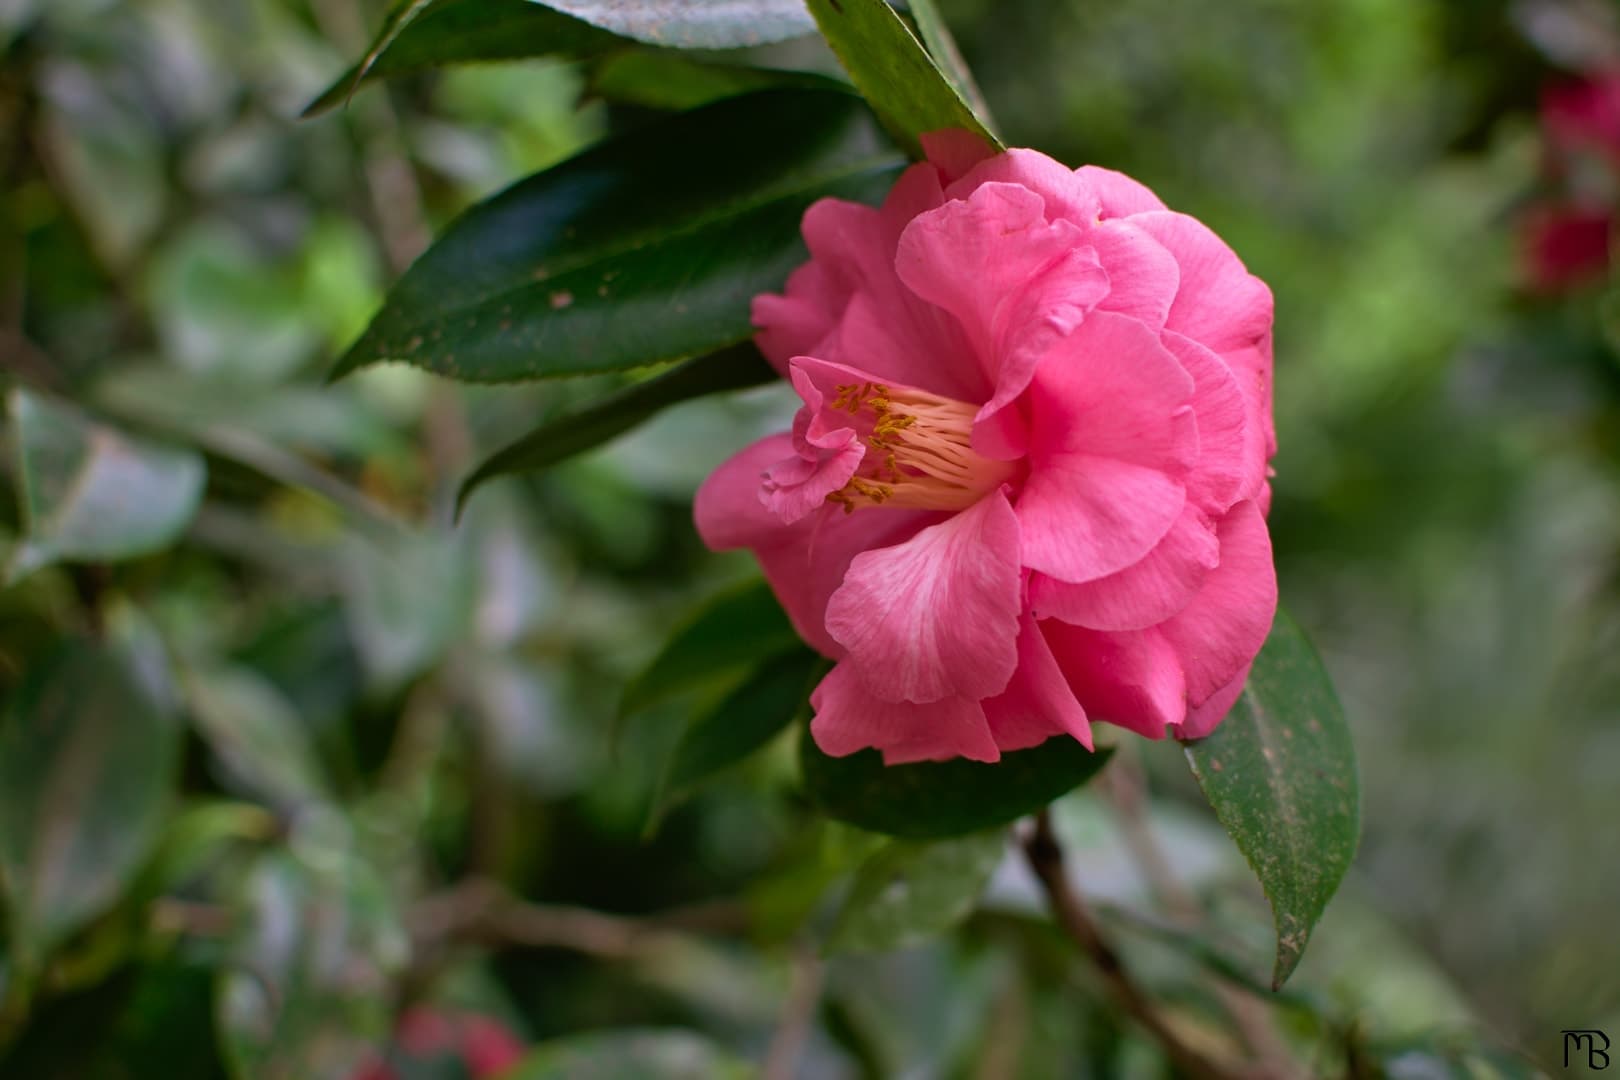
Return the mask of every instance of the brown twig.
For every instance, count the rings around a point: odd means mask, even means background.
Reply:
[[[820,1001],[824,978],[824,966],[813,946],[803,945],[794,953],[789,992],[778,1023],[768,1048],[763,1070],[763,1080],[792,1080],[811,1031],[817,1006]]]
[[[1025,853],[1030,866],[1044,888],[1055,919],[1061,927],[1091,959],[1117,1004],[1157,1041],[1174,1063],[1187,1075],[1198,1080],[1241,1080],[1246,1074],[1219,1064],[1185,1043],[1131,979],[1116,951],[1100,932],[1066,875],[1064,853],[1054,834],[1049,811],[1044,810],[1036,817],[1035,828],[1025,842]]]
[[[1196,898],[1177,877],[1153,833],[1146,811],[1145,781],[1139,763],[1132,755],[1120,754],[1102,779],[1100,789],[1113,807],[1125,845],[1146,880],[1151,893],[1184,928],[1195,928],[1204,922],[1204,913]],[[1305,1076],[1274,1025],[1266,1005],[1250,993],[1223,980],[1215,980],[1211,986],[1248,1049],[1255,1055],[1258,1074],[1268,1080],[1293,1080]]]

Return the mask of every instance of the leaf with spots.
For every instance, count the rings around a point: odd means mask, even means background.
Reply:
[[[1272,984],[1279,988],[1298,964],[1312,931],[1353,860],[1359,838],[1359,790],[1354,750],[1343,712],[1320,660],[1301,630],[1282,612],[1255,663],[1242,696],[1213,735],[1184,745],[1194,775],[1221,822],[1251,864],[1272,906],[1278,941]]]
[[[1003,829],[994,829],[957,838],[928,843],[894,840],[862,864],[828,938],[828,950],[879,951],[902,948],[925,942],[947,930],[966,917],[1001,860],[1006,847]]]
[[[462,380],[492,382],[620,370],[703,355],[751,338],[750,301],[758,293],[777,289],[807,256],[799,234],[800,217],[811,203],[827,195],[874,202],[886,192],[902,163],[858,98],[838,90],[780,89],[730,98],[614,138],[484,201],[459,218],[395,285],[373,323],[337,365],[334,377],[378,361],[397,360]]]

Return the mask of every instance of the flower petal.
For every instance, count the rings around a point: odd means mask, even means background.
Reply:
[[[1136,215],[1130,222],[1156,238],[1176,259],[1180,268],[1180,290],[1165,325],[1219,353],[1252,345],[1271,331],[1273,304],[1270,288],[1248,271],[1233,250],[1203,223],[1188,215],[1167,211]]]
[[[1155,332],[1162,329],[1179,290],[1180,270],[1174,256],[1149,234],[1127,221],[1106,219],[1087,232],[1085,242],[1093,247],[1108,277],[1109,293],[1097,306],[1101,309],[1133,317]]]
[[[1267,453],[1263,429],[1255,413],[1254,403],[1246,399],[1235,376],[1223,360],[1207,348],[1179,334],[1166,331],[1161,340],[1194,379],[1193,409],[1197,420],[1199,440],[1199,460],[1188,480],[1189,500],[1210,515],[1221,515],[1237,500],[1254,497],[1265,482]]]
[[[1277,607],[1277,586],[1269,535],[1258,506],[1252,501],[1239,502],[1217,525],[1221,548],[1219,566],[1208,575],[1203,588],[1188,606],[1158,629],[1181,660],[1189,701],[1195,705],[1208,701],[1253,660],[1269,632]]]
[[[1084,583],[1069,583],[1041,574],[1032,575],[1028,601],[1037,618],[1051,618],[1098,630],[1137,630],[1157,625],[1182,610],[1197,595],[1211,569],[1218,564],[1220,548],[1216,534],[1198,510],[1189,503],[1164,538],[1142,559],[1121,571]]]
[[[751,549],[800,636],[822,654],[837,658],[844,650],[826,631],[825,616],[829,597],[841,585],[852,559],[861,551],[904,543],[921,529],[946,519],[944,514],[901,510],[872,511],[850,514],[831,506],[788,526],[760,502],[759,491],[763,471],[793,454],[792,438],[784,433],[758,441],[725,462],[705,481],[694,499],[694,516],[699,534],[711,550]]]
[[[1182,723],[1187,705],[1184,677],[1175,652],[1157,629],[1120,632],[1095,631],[1054,621],[1042,624],[1054,655],[1091,722],[1107,722],[1155,739],[1165,737],[1167,725]]]
[[[1088,225],[1098,219],[1099,205],[1096,191],[1070,168],[1042,153],[1030,149],[1014,148],[980,162],[960,179],[946,188],[946,198],[958,199],[966,198],[987,184],[1007,184],[1022,187],[1040,196],[1044,207],[1044,217],[1050,221],[1064,220],[1081,225]]]
[[[1005,752],[1036,746],[1052,735],[1068,733],[1089,749],[1094,748],[1089,721],[1058,665],[1036,619],[1027,611],[1021,616],[1018,640],[1018,667],[1004,692],[982,703],[997,744]]]
[[[1210,734],[1228,714],[1240,696],[1248,678],[1252,665],[1245,665],[1241,671],[1227,684],[1219,689],[1203,703],[1189,709],[1187,717],[1176,733],[1178,739],[1193,739],[1202,738]]]
[[[1092,188],[1100,204],[1100,217],[1105,220],[1167,209],[1162,201],[1146,186],[1122,173],[1097,166],[1087,165],[1075,170],[1075,176]]]
[[[1017,513],[1022,535],[1023,565],[1066,582],[1088,581],[1116,573],[1142,560],[1171,529],[1185,507],[1185,490],[1181,482],[1156,469],[1111,458],[1068,454],[1048,461],[1032,471],[1019,498]]]
[[[869,748],[882,749],[887,764],[960,757],[989,762],[999,760],[1000,753],[980,703],[954,695],[925,705],[886,701],[873,695],[847,659],[835,666],[811,694],[811,733],[819,748],[830,756],[841,757]]]
[[[1003,691],[1017,663],[1016,637],[1022,592],[1018,521],[1004,493],[998,490],[939,524],[926,528],[901,545],[857,555],[826,609],[828,633],[845,647],[868,689],[886,701],[928,703],[953,695],[979,700]]]
[[[979,163],[995,156],[995,150],[981,136],[961,128],[951,128],[921,134],[919,140],[928,160],[948,182],[958,179]]]

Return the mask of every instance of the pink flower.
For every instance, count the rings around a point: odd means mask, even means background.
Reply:
[[[752,308],[759,346],[804,400],[791,431],[754,444],[718,468],[696,496],[696,525],[712,549],[750,548],[801,635],[837,664],[812,694],[814,739],[832,756],[876,746],[889,764],[960,756],[985,762],[1065,733],[1091,747],[1091,721],[1113,722],[1150,737],[1207,735],[1230,709],[1274,617],[1276,591],[1268,530],[1272,295],[1225,244],[1195,218],[1171,212],[1141,183],[1096,166],[1072,170],[1037,152],[1019,149],[992,156],[962,132],[925,137],[930,160],[907,169],[879,209],[826,198],[809,208],[802,227],[812,259],[791,276],[784,294],[758,296]]]
[[[497,1021],[480,1015],[456,1013],[420,1006],[409,1009],[400,1017],[394,1036],[394,1053],[387,1059],[373,1060],[361,1069],[354,1080],[399,1080],[401,1073],[393,1063],[425,1063],[448,1059],[459,1062],[468,1076],[476,1080],[492,1077],[513,1067],[524,1056],[524,1046],[511,1031]]]
[[[1620,201],[1620,71],[1608,71],[1548,86],[1543,92],[1540,113],[1545,175],[1555,192],[1529,206],[1518,223],[1521,274],[1531,289],[1544,293],[1565,292],[1604,278],[1608,272],[1616,206]]]

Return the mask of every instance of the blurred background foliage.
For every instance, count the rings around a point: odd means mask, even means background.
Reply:
[[[663,762],[684,718],[728,688],[715,686],[621,719],[618,695],[696,600],[750,574],[746,558],[705,554],[690,528],[690,494],[709,468],[791,411],[779,387],[683,405],[616,443],[548,472],[495,483],[452,528],[455,485],[486,454],[617,377],[474,389],[388,366],[324,387],[324,374],[432,233],[477,199],[695,91],[607,93],[600,66],[531,60],[394,80],[313,121],[296,117],[364,49],[384,10],[368,0],[0,0],[0,376],[10,387],[1,529],[13,581],[0,592],[0,855],[8,958],[0,963],[0,1075],[23,1077],[347,1076],[390,1038],[445,1076],[473,1073],[462,1028],[399,1024],[409,1007],[494,1018],[522,1044],[616,1027],[688,1029],[616,1046],[631,1076],[659,1061],[701,1077],[792,1054],[806,1076],[1148,1076],[1165,1068],[1075,968],[1058,962],[1028,874],[1004,864],[975,914],[951,935],[903,951],[818,958],[801,943],[869,841],[814,819],[797,795],[787,743],[719,778],[645,830]],[[1455,1075],[1473,1029],[1556,1066],[1562,1027],[1620,1027],[1614,900],[1620,893],[1620,599],[1619,368],[1604,328],[1605,287],[1532,296],[1515,261],[1515,216],[1541,183],[1535,107],[1545,79],[1613,62],[1620,50],[1612,7],[1545,0],[1233,0],[1229,3],[952,0],[941,4],[1009,142],[1128,171],[1218,230],[1276,291],[1279,452],[1272,522],[1286,602],[1318,641],[1347,705],[1362,760],[1365,832],[1359,863],[1279,1009],[1288,1037],[1338,1063],[1378,1059],[1391,1075]],[[1059,806],[1079,878],[1180,1024],[1210,1040],[1200,962],[1263,972],[1268,924],[1239,857],[1196,798],[1175,746],[1130,747],[1114,779]],[[1214,904],[1219,957],[1167,930],[1119,821],[1153,830],[1181,884]],[[725,57],[837,74],[813,38]],[[141,535],[100,536],[106,506],[134,513]],[[531,1075],[601,1048],[548,1049]]]

